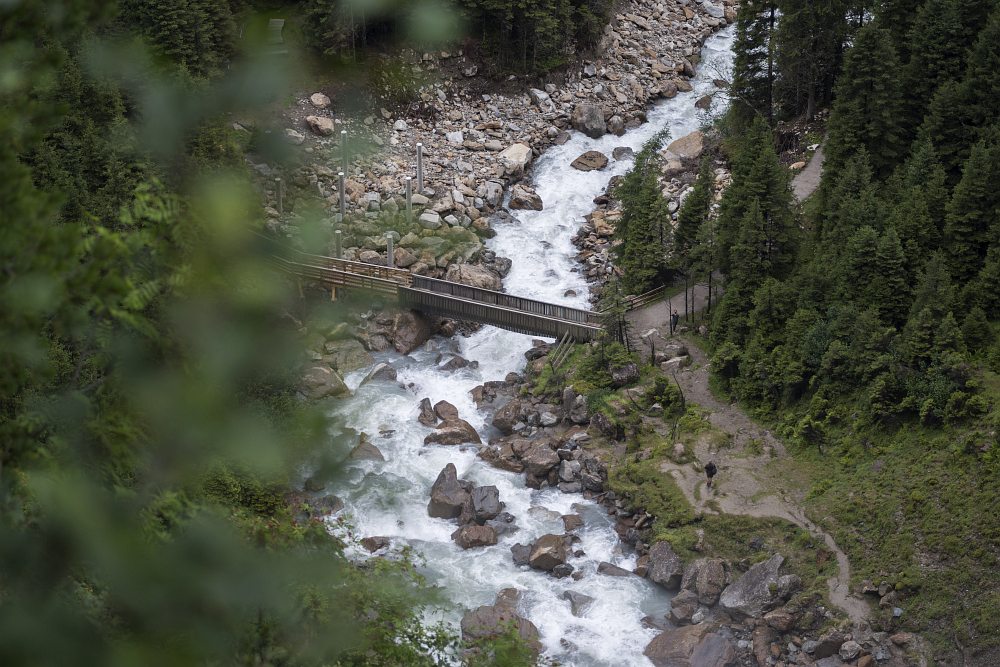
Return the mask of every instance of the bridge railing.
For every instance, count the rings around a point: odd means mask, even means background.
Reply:
[[[504,293],[422,276],[413,276],[412,288],[506,308],[593,326],[600,327],[600,315],[594,312],[533,300]]]
[[[277,269],[297,276],[302,279],[326,285],[354,289],[373,291],[394,299],[398,297],[398,290],[400,286],[397,282],[367,275],[360,275],[350,272],[299,262],[290,261],[282,257],[272,257],[268,260]]]

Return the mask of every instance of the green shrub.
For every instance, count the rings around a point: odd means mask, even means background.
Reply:
[[[244,508],[263,515],[271,515],[285,505],[283,494],[288,488],[288,478],[283,475],[273,475],[269,478],[259,475],[243,464],[235,461],[228,461],[217,465],[207,473],[201,484],[201,494],[206,498],[235,508]]]

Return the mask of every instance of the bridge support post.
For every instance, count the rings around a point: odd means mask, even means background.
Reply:
[[[348,173],[348,166],[349,162],[348,158],[347,139],[347,131],[342,129],[340,136],[341,141],[340,142],[342,165],[342,170],[345,174]]]
[[[283,215],[283,185],[281,177],[275,179],[276,193],[277,207],[279,215]]]
[[[331,301],[336,301],[336,290],[337,290],[336,286],[331,286]]]
[[[406,212],[408,224],[412,222],[412,178],[408,176],[405,180]]]
[[[417,143],[416,147],[417,149],[417,191],[422,194],[424,188],[423,177],[423,147],[422,143]]]
[[[346,215],[346,195],[345,172],[341,171],[338,175],[339,185],[338,183],[339,191],[339,202],[341,221],[343,222],[344,218]]]
[[[387,266],[390,270],[394,268],[394,242],[393,237],[389,234],[386,235],[387,243]]]
[[[342,235],[341,230],[335,230],[334,234],[335,252],[335,259],[342,259]]]

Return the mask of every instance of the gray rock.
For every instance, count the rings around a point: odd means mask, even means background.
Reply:
[[[574,568],[573,566],[567,563],[563,563],[555,566],[551,571],[552,575],[559,579],[564,578],[573,574]]]
[[[750,616],[758,617],[772,608],[780,598],[776,595],[778,572],[784,561],[782,554],[775,554],[766,561],[754,565],[742,576],[722,592],[719,602],[730,615],[739,618]],[[773,583],[776,593],[770,592]]]
[[[375,460],[384,461],[385,459],[380,450],[374,445],[364,439],[357,446],[353,448],[349,454],[349,458],[355,460]]]
[[[863,648],[860,644],[855,641],[848,641],[841,645],[839,651],[839,655],[842,660],[847,661],[851,661],[859,656]]]
[[[362,381],[360,387],[370,382],[391,381],[396,381],[397,377],[397,372],[395,368],[386,363],[379,363],[370,371]]]
[[[567,483],[576,481],[580,478],[581,466],[579,461],[571,460],[563,460],[559,465],[559,470],[558,474],[560,480]]]
[[[332,494],[327,494],[324,496],[316,500],[309,501],[308,503],[313,509],[327,511],[333,513],[338,512],[344,508],[345,504],[343,500],[337,496]]]
[[[419,405],[419,410],[418,421],[425,426],[434,427],[437,423],[438,419],[433,408],[432,407],[429,398],[423,398]]]
[[[557,486],[561,492],[568,494],[577,493],[581,493],[584,488],[582,484],[578,482],[560,482]]]
[[[629,147],[618,147],[612,150],[612,156],[616,161],[620,161],[628,159],[632,159],[634,156],[634,151]]]
[[[497,517],[486,522],[486,525],[492,527],[497,535],[500,536],[516,532],[520,529],[515,523],[515,517],[508,512],[501,512]]]
[[[607,576],[620,577],[627,577],[632,576],[632,572],[607,562],[601,562],[598,567],[597,571],[599,574],[603,574]]]
[[[597,68],[592,62],[584,66],[583,71],[584,76],[589,77],[593,77],[597,75]]]
[[[521,462],[530,473],[538,477],[545,477],[550,469],[560,464],[560,460],[557,454],[548,445],[543,442],[535,442],[522,456]]]
[[[489,526],[467,525],[461,527],[453,534],[453,538],[458,545],[464,550],[477,547],[497,545],[497,536],[493,528]]]
[[[575,616],[579,617],[582,611],[594,601],[594,598],[583,594],[568,590],[565,590],[558,598],[569,601],[571,605],[571,613]]]
[[[724,8],[719,6],[714,5],[708,2],[704,2],[702,5],[702,9],[710,16],[714,18],[719,19],[724,18],[725,16]]]
[[[780,576],[777,583],[777,591],[779,596],[786,600],[790,599],[792,595],[802,589],[802,583],[799,577],[793,574]]]
[[[351,392],[338,372],[325,365],[317,365],[306,370],[302,377],[301,383],[307,397],[314,400],[329,397],[340,398],[350,396]]]
[[[517,543],[510,548],[512,553],[513,559],[515,565],[529,565],[530,556],[532,551],[532,545],[524,545]]]
[[[499,498],[499,493],[496,486],[491,485],[474,488],[471,494],[472,503],[475,519],[478,523],[483,524],[488,521],[497,517],[500,513],[502,508]]]
[[[561,420],[556,415],[550,412],[543,412],[540,416],[540,422],[542,426],[546,427],[550,427],[555,425]]]
[[[653,544],[649,552],[649,577],[653,582],[663,586],[668,590],[677,590],[680,585],[683,572],[682,563],[680,557],[672,551],[670,544],[665,541],[660,541]]]
[[[574,129],[583,133],[593,139],[601,138],[606,132],[606,125],[604,119],[603,109],[598,105],[583,103],[578,103],[574,109],[571,116],[571,123]]]
[[[558,565],[565,563],[568,555],[565,542],[561,536],[547,534],[539,538],[532,547],[528,562],[532,568],[550,571]]]
[[[571,167],[583,171],[603,170],[608,164],[608,158],[602,153],[598,151],[587,151],[574,160],[571,164]]]
[[[461,513],[464,504],[470,501],[470,494],[465,485],[459,482],[457,478],[457,469],[453,463],[448,463],[441,472],[432,487],[431,492],[431,497],[428,507],[428,512],[431,517],[449,519],[458,517]]]

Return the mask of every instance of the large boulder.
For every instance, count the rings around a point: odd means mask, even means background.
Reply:
[[[574,129],[583,133],[593,139],[599,138],[605,134],[607,130],[603,110],[600,106],[592,104],[578,103],[574,109],[571,116],[571,123]]]
[[[459,415],[457,408],[452,404],[443,400],[433,405],[433,413],[439,418],[443,420],[458,419]]]
[[[362,437],[361,441],[357,446],[353,448],[349,454],[349,458],[355,460],[372,460],[385,461],[384,456],[379,449],[364,437]]]
[[[744,618],[748,616],[759,617],[771,609],[781,600],[777,592],[777,584],[779,577],[779,571],[785,559],[781,554],[774,554],[771,558],[753,566],[741,577],[723,590],[719,602],[725,611],[736,618]]]
[[[530,164],[532,157],[532,151],[530,147],[524,144],[519,143],[515,143],[497,154],[497,160],[499,164],[498,172],[500,177],[507,177],[513,182],[519,180],[523,177],[525,168]]]
[[[432,408],[429,397],[421,400],[419,407],[418,421],[425,426],[434,427],[437,423],[438,419],[433,408]]]
[[[425,319],[415,312],[407,310],[396,314],[393,320],[392,328],[393,344],[397,352],[402,355],[408,355],[428,341],[435,332],[434,328]]]
[[[521,402],[515,399],[509,401],[495,413],[491,423],[506,436],[513,434],[513,428],[520,420]]]
[[[529,88],[529,95],[533,103],[537,105],[540,111],[544,113],[551,113],[556,111],[555,105],[547,92],[534,88]]]
[[[649,578],[655,583],[659,584],[669,590],[677,590],[680,586],[683,569],[680,557],[672,551],[670,544],[665,541],[660,541],[653,544],[649,552]]]
[[[550,571],[557,566],[566,563],[568,552],[564,539],[559,535],[548,534],[538,538],[532,547],[528,562],[532,568]]]
[[[557,453],[553,450],[544,442],[535,442],[524,453],[521,458],[521,462],[529,472],[537,477],[543,477],[549,473],[547,472],[560,463],[560,459]]]
[[[473,490],[471,495],[473,512],[477,523],[483,524],[499,515],[502,509],[502,505],[499,499],[499,491],[495,485],[477,487]]]
[[[316,365],[307,369],[301,378],[301,385],[307,397],[314,400],[330,397],[340,398],[351,396],[351,391],[338,372],[326,365]]]
[[[460,528],[453,534],[454,541],[464,550],[477,547],[497,545],[497,535],[494,529],[489,526],[468,525]]]
[[[444,279],[449,281],[487,290],[500,291],[502,287],[501,279],[497,275],[485,268],[480,266],[468,264],[453,264],[449,265]]]
[[[716,632],[718,625],[703,623],[666,631],[654,638],[647,646],[644,653],[656,667],[727,667],[736,663],[735,649],[730,641]]]
[[[701,604],[711,606],[718,602],[721,593],[726,585],[726,575],[723,561],[719,559],[706,559],[699,571],[696,581],[696,590]]]
[[[603,170],[608,164],[608,157],[599,151],[588,151],[582,154],[571,163],[571,167],[583,171]]]
[[[631,362],[610,369],[610,373],[613,387],[618,388],[632,384],[638,381],[640,377],[640,372],[637,364]]]
[[[457,477],[457,469],[452,462],[445,466],[432,486],[428,512],[431,517],[449,519],[459,517],[462,512],[463,506],[470,501],[470,495],[467,484],[460,482]]]
[[[543,210],[543,203],[541,199],[534,190],[519,183],[512,188],[509,203],[509,208],[517,210],[534,210],[539,211]]]
[[[397,370],[389,364],[385,363],[379,363],[365,376],[360,385],[360,387],[370,382],[396,381],[397,377]]]
[[[668,151],[682,158],[686,158],[691,159],[700,157],[707,146],[707,141],[704,135],[699,131],[695,131],[683,137],[678,139],[671,143],[667,148]]]
[[[520,594],[515,588],[501,590],[492,606],[481,606],[465,614],[461,621],[462,637],[465,642],[472,643],[494,637],[503,632],[511,623],[517,631],[519,637],[531,646],[536,653],[540,653],[542,649],[537,628],[529,621],[516,613],[516,607]]]
[[[482,444],[481,438],[473,426],[463,419],[447,419],[437,425],[434,431],[425,437],[424,444],[457,445],[465,443]]]
[[[309,115],[304,119],[313,133],[323,136],[329,136],[334,134],[336,128],[333,120],[329,118],[313,116]]]
[[[348,373],[368,367],[376,363],[374,359],[364,347],[360,341],[354,339],[328,340],[323,347],[324,352],[323,361],[336,368],[341,374]]]

